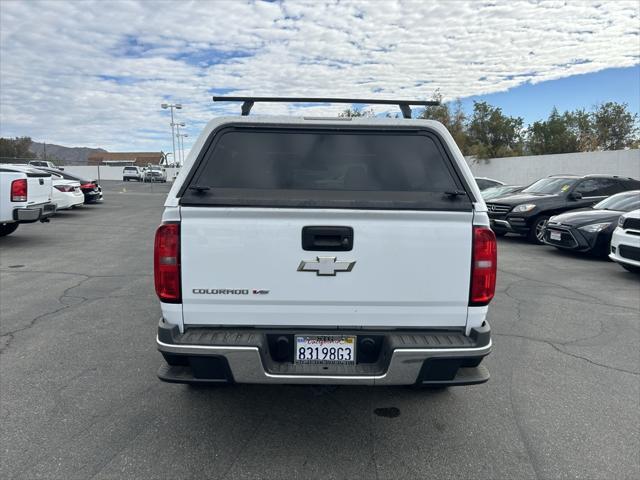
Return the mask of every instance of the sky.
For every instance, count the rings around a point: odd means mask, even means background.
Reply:
[[[212,94],[280,96],[313,96],[430,99],[437,88],[448,101],[459,97],[469,112],[475,100],[486,100],[528,123],[545,117],[555,104],[560,110],[590,107],[604,101],[626,102],[635,113],[640,109],[640,1],[412,1],[408,0],[222,1],[22,1],[0,0],[0,136],[31,136],[34,140],[71,146],[103,147],[110,151],[172,151],[168,111],[159,108],[162,102],[180,102],[183,106],[176,119],[187,124],[185,146],[187,150],[207,121],[218,115],[238,113],[239,104],[212,104]],[[254,113],[333,115],[345,107],[340,105],[257,104]],[[373,107],[380,114],[386,107]]]

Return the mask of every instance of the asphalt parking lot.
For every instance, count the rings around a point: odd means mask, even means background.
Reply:
[[[509,237],[499,240],[499,290],[489,310],[495,349],[486,362],[493,376],[487,384],[436,391],[389,388],[245,385],[216,388],[197,388],[161,383],[155,376],[161,360],[154,343],[160,310],[152,285],[152,240],[169,186],[105,181],[105,203],[59,214],[48,224],[23,225],[9,237],[0,238],[0,322],[1,477],[32,479],[145,478],[170,479],[193,478],[431,478],[508,479],[549,478],[640,478],[640,278],[610,262],[566,254]]]

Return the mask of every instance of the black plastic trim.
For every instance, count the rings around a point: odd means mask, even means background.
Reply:
[[[352,227],[346,226],[306,226],[302,228],[301,242],[303,250],[308,251],[352,251],[354,243],[354,232]]]

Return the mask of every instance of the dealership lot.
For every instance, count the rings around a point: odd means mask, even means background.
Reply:
[[[612,263],[535,246],[515,237],[500,238],[498,291],[489,311],[495,350],[485,361],[493,376],[487,384],[436,391],[417,391],[407,388],[237,386],[214,388],[195,388],[158,382],[156,372],[162,359],[155,349],[155,335],[160,309],[153,290],[152,241],[169,185],[103,182],[105,202],[57,215],[49,224],[25,225],[12,235],[0,239],[0,329],[1,471],[6,478],[261,478],[265,476],[284,478],[637,478],[640,474],[639,406],[640,390],[640,278]]]

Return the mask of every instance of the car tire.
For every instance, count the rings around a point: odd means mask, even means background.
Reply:
[[[531,225],[530,229],[527,235],[528,240],[532,243],[540,245],[544,244],[543,239],[544,229],[550,217],[548,216],[542,215],[537,217]]]
[[[6,236],[12,233],[18,228],[19,225],[16,221],[15,223],[11,223],[2,225],[0,225],[0,237]]]
[[[620,263],[620,265],[628,271],[633,273],[640,274],[640,267],[637,267],[637,266]]]

